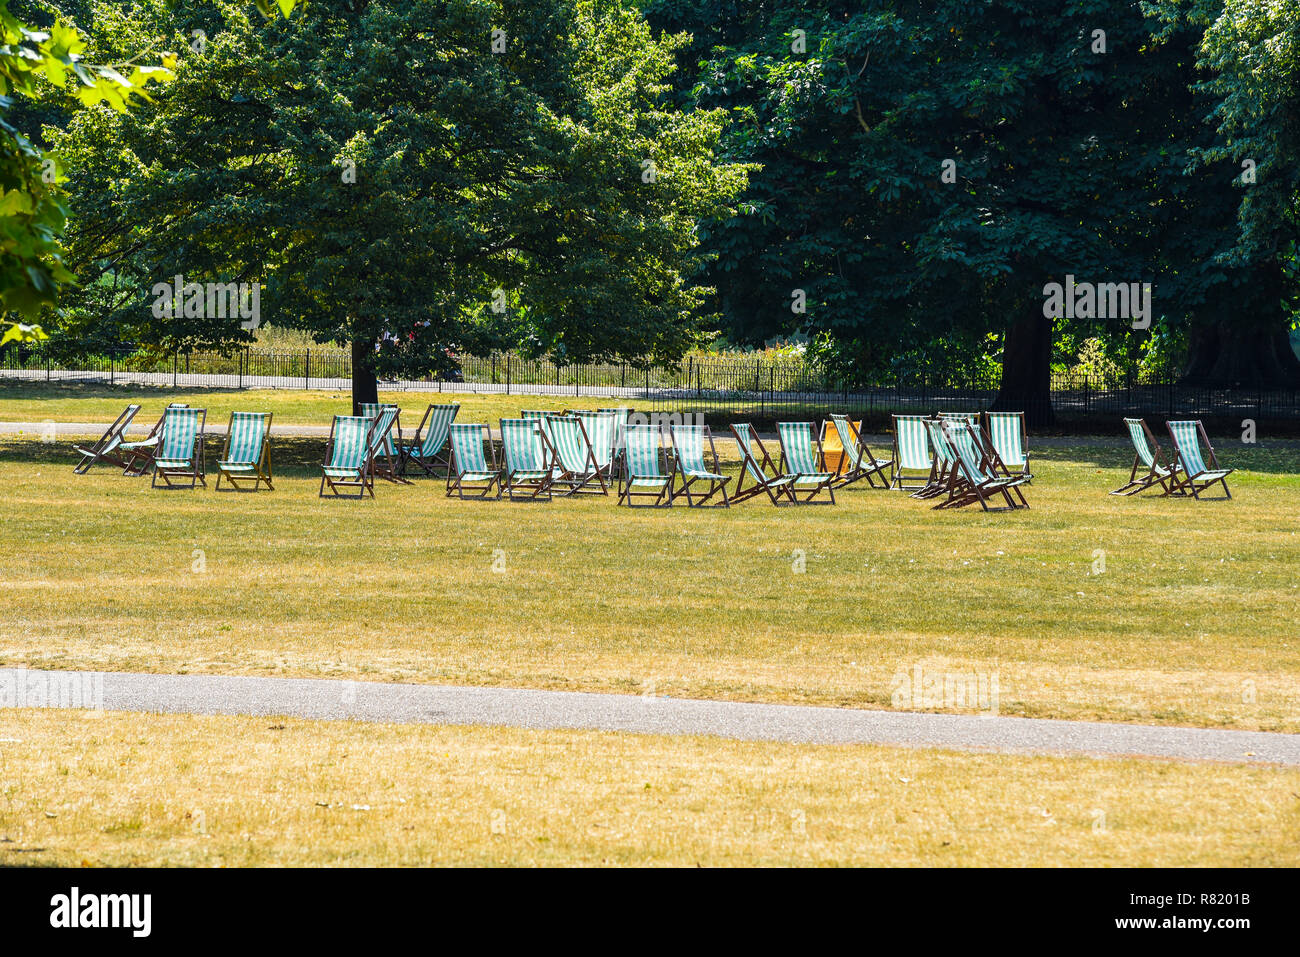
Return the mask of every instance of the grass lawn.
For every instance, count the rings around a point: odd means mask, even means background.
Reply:
[[[104,468],[78,478],[67,443],[44,444],[24,436],[0,441],[0,569],[0,661],[41,667],[274,674],[625,692],[888,708],[904,674],[971,674],[997,679],[1001,714],[1300,731],[1300,615],[1299,454],[1294,444],[1219,443],[1237,497],[1228,503],[1109,497],[1132,458],[1118,441],[1034,447],[1036,480],[1027,492],[1033,509],[1016,513],[938,512],[899,493],[849,489],[835,508],[774,509],[756,500],[728,511],[629,512],[600,497],[540,504],[472,503],[445,499],[441,480],[400,487],[381,483],[374,502],[321,501],[316,496],[323,439],[281,439],[276,443],[277,491],[269,493],[160,492]],[[123,402],[119,394],[104,413],[102,399],[54,403],[73,420],[111,417]],[[462,419],[490,419],[519,397],[463,398]],[[0,421],[31,416],[31,407],[0,401]],[[938,711],[953,702],[921,702]]]
[[[105,429],[129,402],[143,405],[135,423],[146,428],[156,422],[168,402],[181,402],[208,410],[208,425],[227,425],[231,411],[272,412],[274,424],[317,425],[329,428],[334,414],[351,414],[351,396],[345,391],[264,389],[256,390],[216,389],[177,389],[149,386],[114,386],[85,383],[0,381],[0,421],[53,422],[103,422]],[[615,407],[621,400],[571,397],[380,391],[380,400],[403,406],[402,429],[414,432],[428,404],[461,402],[460,420],[467,421],[471,408],[478,421],[495,423],[502,417],[517,415],[521,408],[549,409]]]
[[[381,725],[258,718],[172,716],[9,709],[0,713],[0,865],[119,865],[722,864],[1295,866],[1300,863],[1300,771],[1146,761],[969,754],[862,746],[804,746],[587,732]]]

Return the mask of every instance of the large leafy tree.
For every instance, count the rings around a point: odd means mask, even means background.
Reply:
[[[1231,164],[1207,151],[1205,163],[1188,168],[1190,155],[1213,146],[1214,130],[1201,120],[1215,105],[1207,90],[1194,88],[1198,29],[1184,22],[1153,41],[1153,24],[1133,1],[1111,0],[1054,7],[1033,2],[852,2],[833,0],[729,7],[717,21],[707,20],[705,7],[680,0],[646,0],[652,23],[694,30],[701,63],[691,98],[731,112],[726,147],[732,156],[762,163],[739,207],[745,214],[716,224],[708,240],[720,254],[710,273],[735,336],[756,339],[796,328],[833,335],[844,367],[862,378],[923,372],[957,374],[977,363],[990,341],[1002,364],[1002,405],[1027,408],[1039,421],[1050,419],[1049,386],[1054,340],[1101,334],[1114,351],[1134,353],[1151,339],[1121,319],[1047,320],[1042,314],[1044,285],[1072,273],[1081,280],[1155,283],[1155,335],[1178,338],[1233,306],[1277,315],[1264,282],[1268,265],[1251,256],[1228,262],[1216,255],[1235,235]],[[793,289],[807,294],[806,315],[791,312]]]
[[[154,106],[125,115],[79,116],[57,143],[69,155],[70,185],[80,207],[71,242],[80,269],[95,280],[79,306],[84,322],[112,322],[126,338],[181,347],[229,344],[248,337],[237,322],[195,317],[158,320],[148,313],[152,284],[182,272],[188,280],[263,281],[262,315],[278,324],[308,329],[321,340],[352,342],[355,401],[374,399],[377,373],[420,374],[440,366],[449,347],[478,350],[506,343],[577,360],[602,357],[661,359],[680,355],[704,327],[706,289],[692,283],[702,264],[694,225],[702,217],[720,217],[744,185],[745,167],[714,160],[721,113],[674,109],[665,96],[679,38],[655,38],[640,16],[612,0],[365,0],[311,3],[290,23],[255,29],[241,6],[148,3],[101,26],[106,51],[136,46],[144,36],[164,32],[177,45],[201,29],[207,42],[181,59],[174,82]]]

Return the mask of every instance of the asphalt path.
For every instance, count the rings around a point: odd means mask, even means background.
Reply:
[[[1089,755],[1108,757],[1138,756],[1180,760],[1300,766],[1300,735],[1275,733],[1022,718],[980,714],[942,714],[747,703],[648,696],[267,677],[117,673],[0,669],[0,699],[9,705],[46,706],[71,703],[113,711],[223,715],[290,716],[309,719],[453,725],[501,726],[534,729],[582,729],[666,735],[707,735],[744,740],[820,744],[869,744],[979,751]]]

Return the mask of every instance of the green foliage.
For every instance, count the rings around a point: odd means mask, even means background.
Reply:
[[[439,369],[448,348],[477,352],[510,345],[575,361],[604,358],[666,359],[679,357],[707,327],[706,290],[688,283],[702,267],[695,222],[724,214],[745,183],[745,167],[715,162],[722,112],[673,109],[665,95],[681,38],[654,38],[639,15],[610,0],[375,0],[358,9],[344,2],[310,4],[290,24],[254,25],[237,4],[166,4],[154,0],[96,30],[106,52],[127,49],[158,33],[183,54],[166,97],[128,115],[82,114],[58,140],[70,163],[79,216],[70,235],[79,270],[96,281],[76,303],[72,333],[107,321],[125,338],[187,348],[249,341],[237,320],[153,319],[151,286],[181,272],[190,281],[263,281],[262,311],[267,322],[310,331],[318,341],[363,343],[377,372],[416,375]],[[191,30],[202,28],[207,39],[201,53],[186,46]],[[504,30],[505,51],[492,52],[493,30]]]

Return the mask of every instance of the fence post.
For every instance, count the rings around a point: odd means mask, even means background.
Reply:
[[[110,354],[110,385],[114,384],[115,380],[114,358]]]
[[[506,394],[509,395],[511,390],[511,356],[508,352],[505,357],[506,361]]]
[[[310,348],[306,352],[305,360],[304,379],[304,390],[310,390]]]
[[[51,378],[51,361],[48,352],[45,357],[45,361],[47,374],[47,383]]]
[[[177,387],[178,357],[178,353],[174,352],[173,361],[173,388]]]

